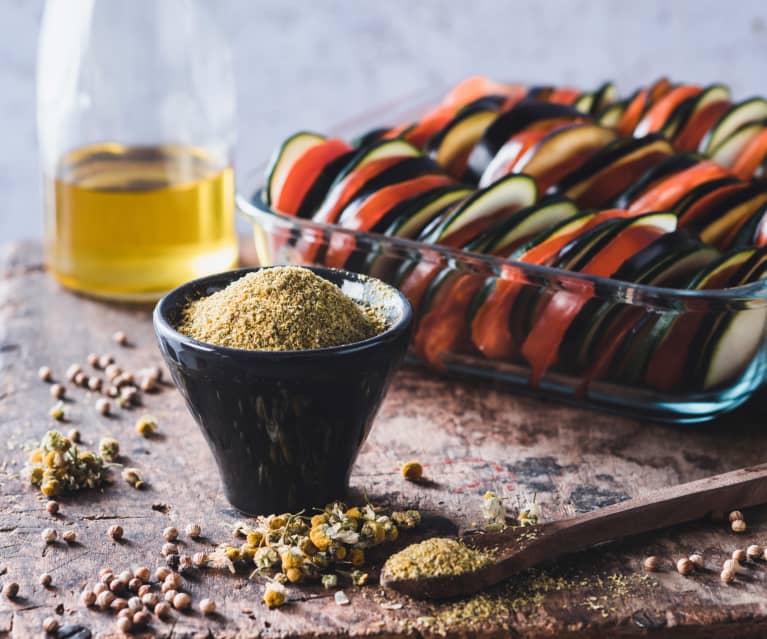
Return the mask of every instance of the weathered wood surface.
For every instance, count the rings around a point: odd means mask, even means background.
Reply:
[[[50,365],[59,379],[70,362],[83,362],[88,352],[112,352],[125,367],[134,369],[159,362],[148,311],[105,304],[63,292],[43,271],[37,245],[6,246],[0,254],[0,552],[0,581],[20,582],[20,597],[12,602],[0,596],[0,637],[39,636],[42,618],[57,614],[62,623],[80,623],[101,637],[116,633],[112,616],[82,608],[77,597],[85,582],[93,582],[100,567],[159,566],[163,527],[198,521],[207,537],[199,544],[187,541],[183,547],[189,551],[229,539],[226,526],[240,518],[224,500],[213,462],[194,423],[171,386],[145,399],[146,409],[159,419],[161,436],[146,441],[133,432],[133,423],[142,410],[120,411],[112,419],[97,415],[85,390],[71,390],[71,425],[81,429],[85,446],[95,446],[101,436],[113,435],[121,441],[126,463],[141,468],[150,488],[138,492],[118,479],[101,495],[91,493],[62,499],[62,515],[52,519],[45,511],[38,493],[16,477],[26,461],[25,445],[56,424],[47,416],[52,403],[47,386],[35,377],[39,365]],[[715,425],[671,428],[571,408],[510,394],[486,385],[437,379],[417,370],[405,370],[398,376],[355,467],[351,488],[358,498],[364,488],[374,502],[420,508],[428,518],[422,533],[463,529],[479,519],[480,496],[490,488],[514,500],[537,494],[546,519],[592,509],[653,489],[764,461],[763,412],[757,405]],[[261,602],[262,584],[229,574],[205,572],[184,584],[196,602],[205,595],[216,599],[221,614],[206,619],[196,612],[177,615],[172,623],[153,622],[151,632],[161,636],[238,637],[433,636],[441,631],[453,636],[595,637],[654,636],[660,637],[767,636],[767,562],[750,563],[732,586],[721,585],[718,573],[724,559],[736,548],[767,541],[767,508],[746,511],[749,530],[737,536],[723,524],[701,522],[607,547],[547,569],[550,583],[562,576],[559,587],[544,593],[530,577],[521,578],[518,587],[503,590],[507,612],[449,627],[428,618],[443,616],[448,608],[396,598],[375,585],[346,589],[352,605],[339,608],[328,593],[312,588],[291,588],[292,604],[270,612]],[[405,483],[398,474],[398,465],[412,457],[424,461],[430,482],[420,485]],[[704,553],[708,570],[682,578],[671,562],[695,550]],[[47,526],[76,529],[79,543],[45,546],[39,532]],[[664,571],[646,579],[641,560],[650,553],[665,558]],[[122,350],[109,337],[118,328],[126,331],[136,346]],[[107,538],[106,529],[115,522],[125,527],[125,542],[118,545]],[[45,570],[53,575],[54,587],[46,590],[37,584],[37,576]]]

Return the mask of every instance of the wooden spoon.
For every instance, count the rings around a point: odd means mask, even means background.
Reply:
[[[767,464],[762,464],[663,489],[604,508],[567,519],[531,526],[510,528],[498,533],[477,533],[461,538],[467,545],[479,549],[494,549],[496,553],[494,561],[479,569],[458,575],[399,579],[390,574],[385,565],[381,575],[381,585],[413,597],[441,599],[468,595],[489,587],[542,562],[590,548],[600,544],[702,518],[713,512],[724,512],[767,503]]]

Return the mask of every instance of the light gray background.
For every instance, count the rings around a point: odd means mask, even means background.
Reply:
[[[443,85],[474,73],[485,73],[499,78],[542,83],[566,83],[591,88],[606,78],[617,79],[625,91],[665,73],[678,80],[705,82],[727,81],[737,96],[767,92],[767,2],[763,0],[514,0],[269,0],[210,0],[233,42],[238,83],[240,141],[236,155],[238,172],[262,163],[277,141],[297,128],[326,129],[359,111],[397,97]],[[41,234],[41,217],[34,114],[36,40],[43,0],[0,0],[0,242]]]

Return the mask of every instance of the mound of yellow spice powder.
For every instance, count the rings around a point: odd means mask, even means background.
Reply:
[[[490,551],[480,551],[469,547],[457,540],[448,538],[430,538],[422,542],[410,545],[403,550],[393,555],[387,560],[383,570],[392,579],[414,579],[426,577],[453,576],[475,571],[491,563],[494,557],[494,553]]]
[[[192,301],[184,310],[178,329],[182,334],[203,342],[226,347],[251,350],[280,351],[324,348],[353,343],[369,338],[383,331],[386,327],[384,319],[371,308],[360,305],[344,294],[338,286],[316,275],[310,269],[288,266],[265,269],[247,274],[211,296]]]

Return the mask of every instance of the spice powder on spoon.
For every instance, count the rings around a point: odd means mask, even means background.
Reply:
[[[386,322],[375,309],[361,305],[343,293],[339,287],[306,268],[287,266],[269,268],[249,273],[212,295],[190,302],[183,312],[178,329],[182,334],[200,341],[220,346],[249,350],[282,351],[324,348],[353,343],[369,338],[385,330]]]

